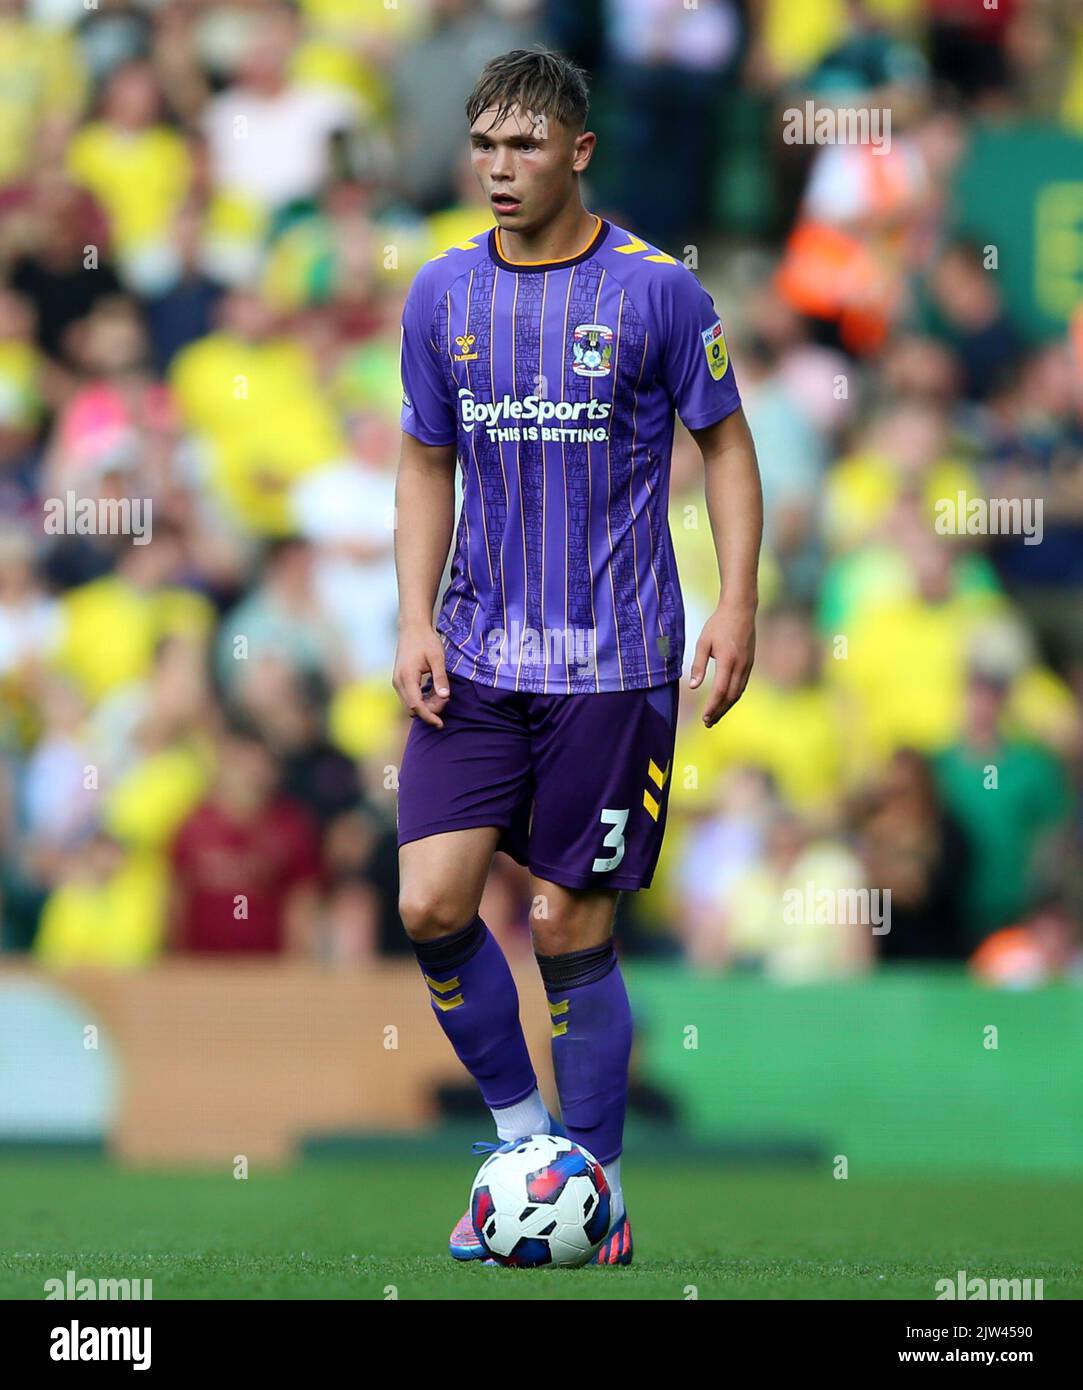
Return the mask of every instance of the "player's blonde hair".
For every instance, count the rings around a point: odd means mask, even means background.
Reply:
[[[493,124],[498,126],[515,107],[534,116],[545,116],[578,133],[584,129],[589,108],[589,89],[586,72],[558,51],[538,46],[530,49],[517,49],[495,57],[487,63],[465,105],[468,122],[472,125],[483,112],[495,107],[496,114]]]

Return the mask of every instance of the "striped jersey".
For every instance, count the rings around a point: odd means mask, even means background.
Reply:
[[[718,423],[741,404],[721,324],[710,297],[685,265],[601,217],[590,243],[580,254],[560,262],[518,263],[505,259],[496,227],[452,248],[426,263],[413,282],[402,314],[402,430],[428,445],[456,445],[463,489],[451,571],[436,623],[446,647],[448,671],[499,688],[550,694],[646,688],[669,682],[681,674],[684,640],[683,608],[667,512],[675,411],[692,430]]]

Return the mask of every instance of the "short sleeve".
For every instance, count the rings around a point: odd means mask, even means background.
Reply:
[[[401,429],[427,445],[446,445],[456,440],[456,415],[437,349],[431,338],[431,293],[427,291],[423,275],[419,275],[413,282],[403,310],[400,361],[403,396],[401,418]]]
[[[661,325],[660,377],[682,422],[690,429],[704,428],[723,419],[738,409],[741,403],[722,325],[711,298],[692,273],[681,269],[678,273],[658,276],[656,303]]]

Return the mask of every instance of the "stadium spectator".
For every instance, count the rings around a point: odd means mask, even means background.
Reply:
[[[87,76],[79,46],[65,29],[38,23],[28,11],[27,0],[0,0],[0,185],[12,182],[31,166],[36,133],[46,121],[56,120],[73,129],[81,114],[87,88]]]
[[[395,187],[414,205],[427,214],[442,209],[452,201],[463,138],[462,109],[482,67],[494,55],[525,45],[527,31],[474,0],[432,0],[429,28],[405,44],[392,65],[391,82],[395,109],[399,114],[396,135]]]
[[[0,198],[0,227],[11,259],[8,285],[34,305],[38,347],[59,365],[67,365],[70,357],[68,330],[82,320],[97,304],[120,293],[121,285],[109,257],[108,223],[102,209],[88,192],[77,187],[62,174],[46,171],[34,176],[27,184],[10,186]]]
[[[617,161],[614,198],[619,221],[634,227],[666,251],[683,258],[686,238],[699,233],[712,207],[714,190],[711,175],[717,156],[713,133],[720,126],[726,75],[735,65],[742,35],[739,7],[730,0],[703,0],[687,12],[685,22],[676,24],[670,0],[609,0],[605,6],[604,55],[614,108],[613,125]]]
[[[736,765],[757,767],[770,776],[785,806],[829,823],[836,814],[846,782],[848,759],[846,748],[847,711],[837,692],[823,680],[820,670],[820,649],[807,615],[799,607],[779,604],[766,612],[759,623],[756,667],[742,700],[716,729],[690,728],[682,744],[683,755],[696,767],[703,784],[710,788],[724,769]],[[691,805],[702,793],[698,790],[684,792],[676,789],[671,794],[678,805]]]
[[[303,808],[276,790],[280,774],[265,742],[241,721],[233,720],[218,739],[216,777],[208,797],[180,828],[172,847],[173,880],[169,935],[171,949],[190,954],[271,954],[311,952],[315,947],[321,870],[319,844],[314,822]]]
[[[942,807],[930,766],[922,755],[907,748],[894,753],[885,776],[872,788],[857,812],[860,849],[870,881],[890,893],[890,931],[876,937],[880,960],[962,960],[966,955],[964,885],[969,865],[969,845],[960,826]]]
[[[174,221],[190,189],[193,175],[192,162],[184,138],[161,119],[161,93],[153,67],[145,61],[134,61],[111,72],[101,100],[100,118],[83,126],[68,145],[67,164],[72,178],[93,193],[109,217],[118,270],[128,286],[151,295],[175,280],[177,251],[170,239]]]
[[[292,81],[290,64],[299,36],[295,14],[283,5],[253,15],[237,65],[234,84],[209,102],[203,122],[215,187],[224,194],[247,199],[267,214],[286,213],[293,205],[314,198],[332,173],[332,136],[349,131],[358,120],[357,104],[342,92]]]
[[[960,740],[935,758],[934,770],[942,799],[967,836],[973,850],[963,880],[965,887],[965,918],[970,941],[975,944],[983,935],[1011,923],[1035,905],[1040,894],[1062,886],[1064,839],[1070,807],[1070,792],[1065,768],[1051,752],[1008,733],[1003,724],[1008,686],[998,673],[974,670],[967,683],[965,723]]]

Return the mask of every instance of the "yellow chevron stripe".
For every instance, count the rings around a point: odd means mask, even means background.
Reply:
[[[648,244],[633,234],[630,234],[630,240],[624,245],[613,248],[616,251],[623,254],[633,254],[641,252],[648,249]]]
[[[658,787],[660,789],[664,788],[670,772],[671,767],[671,763],[667,763],[666,769],[664,771],[657,766],[653,759],[649,760],[648,774]]]
[[[460,250],[464,251],[468,250],[477,249],[477,243],[470,241],[466,241],[449,248],[449,250]],[[437,254],[429,259],[433,261],[447,258],[449,253],[446,251]]]
[[[557,1037],[565,1035],[568,1029],[568,1025],[567,1020],[559,1023],[554,1023],[552,1029],[552,1037]]]
[[[650,792],[645,790],[643,794],[643,804],[645,808],[651,816],[653,820],[657,821],[660,813],[661,807],[659,802],[652,796]]]
[[[453,977],[446,981],[438,981],[434,979],[426,974],[424,978],[431,989],[441,994],[446,994],[460,987],[460,981],[458,977]]]
[[[463,1004],[464,1000],[462,994],[458,994],[446,1000],[432,995],[432,1002],[440,1011],[449,1011]]]
[[[549,1011],[552,1017],[567,1013],[569,1008],[569,1002],[567,999],[556,1003],[547,1001]]]
[[[646,261],[664,264],[675,264],[677,263],[674,257],[668,253],[658,252],[658,253],[645,257]]]

